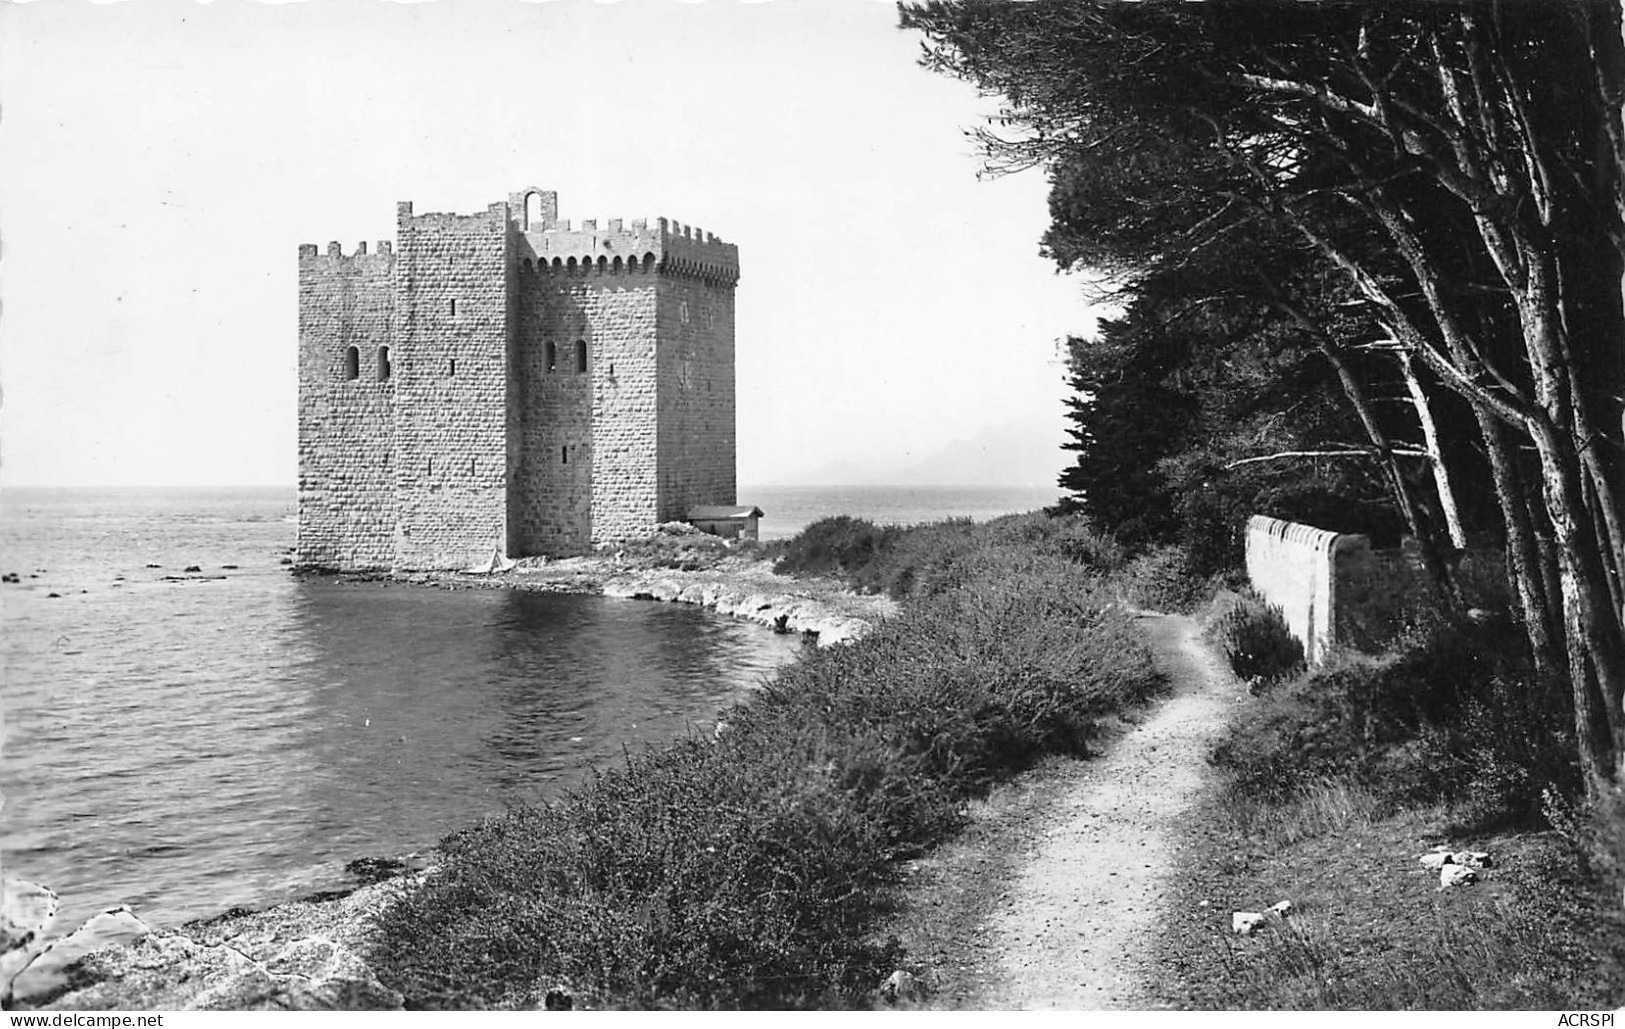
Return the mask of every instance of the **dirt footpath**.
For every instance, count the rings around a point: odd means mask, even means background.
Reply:
[[[916,867],[898,934],[934,991],[930,1007],[998,1009],[1134,1009],[1149,1006],[1143,985],[1154,962],[1155,924],[1178,873],[1176,854],[1206,773],[1206,750],[1246,691],[1200,642],[1195,621],[1179,616],[1146,616],[1140,619],[1159,664],[1170,677],[1173,692],[1091,761],[1056,761],[1000,790],[973,810],[970,832]]]

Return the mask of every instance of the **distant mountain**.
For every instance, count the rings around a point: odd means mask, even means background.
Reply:
[[[824,464],[796,477],[800,482],[854,485],[960,485],[977,486],[1054,485],[1061,471],[1071,463],[1072,454],[1061,449],[1065,431],[1058,422],[1053,425],[1013,422],[985,428],[967,438],[959,439],[921,457],[887,466],[844,460]]]

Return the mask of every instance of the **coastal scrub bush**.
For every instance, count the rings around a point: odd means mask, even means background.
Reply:
[[[704,532],[684,522],[662,523],[650,537],[602,546],[601,550],[614,553],[621,559],[655,568],[666,568],[690,571],[712,567],[734,550],[726,539]]]
[[[896,599],[936,595],[989,575],[1032,566],[1036,562],[1058,559],[1098,573],[1117,571],[1124,562],[1124,549],[1112,539],[1094,530],[1082,515],[1054,516],[1038,512],[996,518],[978,523],[964,517],[905,527],[876,525],[863,519],[840,516],[812,523],[797,537],[784,543],[773,570],[781,574],[832,576],[863,592],[884,593]]]
[[[385,915],[373,961],[382,978],[422,1007],[529,1007],[561,980],[594,1006],[711,1008],[855,1005],[897,965],[896,945],[875,935],[902,862],[947,838],[963,822],[965,801],[1048,753],[1084,753],[1101,717],[1146,700],[1162,683],[1131,621],[1080,565],[1012,541],[1010,530],[950,524],[894,532],[886,551],[910,555],[891,567],[913,592],[900,613],[851,644],[806,651],[747,701],[726,712],[715,737],[693,736],[627,759],[550,805],[516,811],[446,839],[440,870]],[[791,553],[829,555],[832,567],[867,568],[864,547],[880,538],[860,524],[820,528],[816,541]]]
[[[1157,546],[1148,549],[1124,563],[1113,578],[1116,588],[1126,603],[1139,608],[1161,612],[1190,613],[1208,599],[1212,590],[1207,580],[1195,574],[1185,552],[1177,546]]]
[[[881,527],[865,519],[842,515],[818,520],[810,524],[798,535],[785,543],[773,569],[779,574],[805,576],[828,576],[862,581],[901,531],[894,527]]]
[[[1238,596],[1209,626],[1204,635],[1219,647],[1236,676],[1257,688],[1270,685],[1304,669],[1304,647],[1291,632],[1279,607],[1267,604],[1255,597]]]
[[[1392,805],[1453,803],[1472,824],[1543,824],[1542,798],[1547,789],[1569,794],[1579,782],[1567,738],[1572,730],[1563,689],[1534,675],[1515,637],[1488,625],[1440,625],[1377,658],[1343,652],[1268,694],[1258,715],[1235,723],[1213,751],[1213,762],[1232,773],[1236,792],[1274,802],[1288,803],[1304,783],[1347,778]]]

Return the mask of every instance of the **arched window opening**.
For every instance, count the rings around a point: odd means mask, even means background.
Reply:
[[[624,269],[624,262],[622,257],[616,256],[612,263],[612,270],[614,274],[621,274]]]
[[[552,262],[552,271],[556,274],[563,270],[563,263],[561,258],[555,257]]]
[[[531,259],[527,257],[523,261],[523,268],[527,275],[533,271],[533,264]]]
[[[547,345],[547,350],[546,354],[547,360],[547,371],[552,372],[556,370],[557,366],[557,343],[549,341]]]
[[[566,269],[568,275],[573,276],[577,275],[577,262],[576,258],[572,257],[567,260]]]
[[[600,256],[597,261],[597,272],[601,275],[605,273],[608,269],[608,257]]]
[[[359,352],[357,347],[351,346],[345,350],[344,365],[344,379],[349,380],[356,380],[359,376]]]
[[[648,273],[653,271],[655,262],[655,255],[651,252],[644,254],[642,272]]]
[[[585,373],[587,370],[587,345],[584,340],[577,340],[575,343],[575,369],[577,373]]]
[[[391,374],[391,367],[388,346],[378,347],[376,372],[378,381],[385,381],[389,379]]]
[[[528,231],[534,224],[538,229],[542,227],[541,200],[540,194],[532,192],[526,195],[524,211],[524,228]]]

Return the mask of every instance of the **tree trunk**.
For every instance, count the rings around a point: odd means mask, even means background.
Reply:
[[[1468,545],[1448,467],[1442,456],[1437,425],[1433,415],[1431,403],[1416,373],[1412,356],[1408,350],[1399,352],[1399,362],[1422,430],[1425,448],[1430,458],[1442,513],[1452,545],[1458,550],[1466,550]]]
[[[1524,481],[1505,427],[1497,418],[1475,405],[1474,410],[1489,462],[1503,518],[1509,578],[1514,588],[1537,671],[1560,673],[1566,669],[1565,651],[1557,645],[1555,626],[1561,621],[1553,607],[1559,595],[1548,589],[1548,581],[1556,585],[1555,553],[1544,554],[1534,528]]]
[[[1625,645],[1597,550],[1598,537],[1581,500],[1579,460],[1565,447],[1565,434],[1543,419],[1529,426],[1542,462],[1547,512],[1555,534],[1579,756],[1589,796],[1595,797],[1621,774],[1621,757],[1625,752]]]

